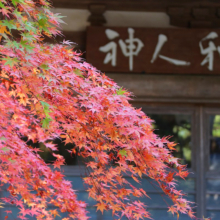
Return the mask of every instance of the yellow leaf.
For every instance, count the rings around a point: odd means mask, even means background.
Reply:
[[[5,33],[11,35],[11,33],[7,30],[6,26],[1,26],[0,29],[0,33],[4,34]]]

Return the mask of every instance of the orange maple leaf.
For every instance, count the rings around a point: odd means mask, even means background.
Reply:
[[[106,210],[106,205],[103,203],[99,203],[96,205],[94,206],[97,206],[97,212],[99,209],[102,213],[103,215],[103,211]]]

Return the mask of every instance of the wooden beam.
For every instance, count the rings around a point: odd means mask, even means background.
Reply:
[[[219,96],[220,92],[220,76],[207,76],[185,75],[158,75],[152,74],[148,75],[140,74],[117,74],[109,73],[107,75],[121,86],[127,89],[135,94],[136,100],[142,101],[159,102],[165,102],[194,103],[219,103],[220,105],[220,100]]]
[[[81,9],[85,9],[89,10],[93,14],[88,18],[92,25],[101,25],[105,23],[105,19],[102,13],[106,10],[123,11],[135,11],[158,12],[166,12],[170,17],[170,24],[176,26],[180,27],[195,28],[220,28],[220,0],[156,0],[61,0],[53,0],[54,7],[66,8]]]
[[[164,0],[61,0],[63,1],[57,0],[53,0],[53,3],[54,7],[66,8],[83,9],[89,9],[89,5],[93,4],[97,4],[106,5],[106,10],[111,10],[132,11],[141,11],[162,12],[166,12],[168,7],[183,7],[187,8],[202,7],[219,7],[220,9],[220,1],[218,0]]]

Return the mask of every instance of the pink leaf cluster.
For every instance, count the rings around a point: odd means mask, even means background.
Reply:
[[[184,165],[179,164],[178,160],[172,156],[171,151],[175,145],[166,138],[160,138],[154,134],[150,119],[139,109],[133,108],[129,102],[131,94],[125,90],[121,89],[117,84],[82,59],[79,54],[68,48],[69,40],[61,44],[47,45],[42,42],[42,38],[46,35],[51,37],[59,33],[54,25],[59,25],[59,16],[50,12],[48,2],[44,0],[35,1],[29,0],[1,0],[1,12],[4,18],[0,32],[2,37],[0,67],[0,110],[0,179],[3,184],[9,184],[10,197],[3,200],[20,207],[20,219],[27,219],[28,215],[34,216],[38,219],[53,219],[59,212],[68,212],[68,217],[64,220],[75,219],[87,219],[86,204],[78,200],[70,182],[65,180],[63,174],[48,167],[38,154],[38,150],[30,146],[24,140],[24,136],[34,143],[42,143],[57,157],[54,166],[58,168],[65,163],[63,157],[55,153],[57,148],[52,141],[57,138],[62,138],[65,143],[74,143],[80,156],[85,159],[92,158],[86,165],[89,171],[88,176],[84,178],[85,183],[89,185],[89,196],[97,201],[97,210],[110,210],[119,218],[124,215],[129,219],[141,219],[150,216],[144,204],[137,198],[148,195],[143,189],[135,187],[126,180],[124,174],[129,175],[136,181],[145,175],[157,181],[162,190],[171,198],[174,204],[169,210],[173,213],[184,213],[193,216],[189,201],[183,198],[183,193],[175,188],[175,175],[184,178],[188,175]],[[12,28],[19,33],[20,38],[16,39],[12,34]],[[57,207],[56,211],[47,210],[49,205]],[[77,152],[74,147],[72,153]],[[19,194],[22,199],[18,199]]]

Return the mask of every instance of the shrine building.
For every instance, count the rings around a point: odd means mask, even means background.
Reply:
[[[190,174],[185,181],[180,179],[178,188],[186,192],[189,200],[196,203],[195,211],[198,218],[209,217],[213,220],[220,220],[220,28],[220,1],[213,0],[80,0],[54,0],[54,11],[68,17],[62,18],[67,24],[62,25],[66,39],[77,43],[75,49],[82,52],[84,59],[114,80],[121,86],[134,93],[132,104],[141,109],[155,121],[154,126],[155,132],[161,136],[172,136],[171,140],[178,143],[176,156],[182,159],[182,163],[186,164]],[[95,201],[89,199],[82,182],[83,166],[79,159],[71,159],[67,157],[67,164],[65,171],[68,179],[72,181],[74,188],[78,190],[78,198],[85,201],[89,204],[88,209],[92,220],[109,220],[113,219],[111,212],[104,213],[96,212]],[[147,208],[155,220],[173,220],[178,218],[167,212],[170,202],[161,191],[154,187],[154,182],[146,176],[143,180],[142,186],[151,198],[142,200],[147,204]],[[189,216],[181,215],[179,220],[189,220]]]

